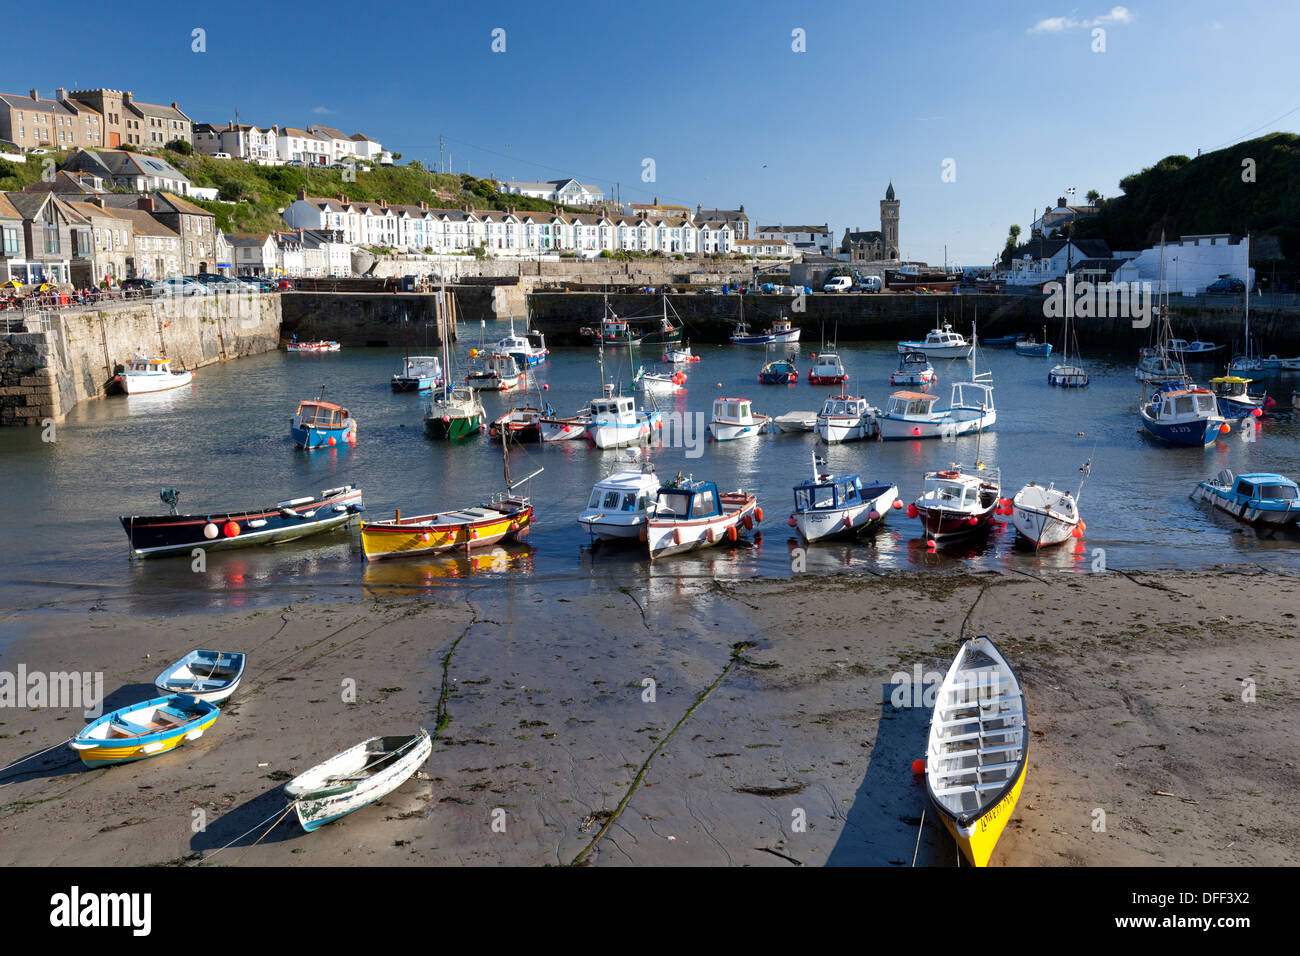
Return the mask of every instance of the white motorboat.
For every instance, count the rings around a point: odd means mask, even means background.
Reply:
[[[639,390],[658,395],[663,394],[671,394],[683,389],[686,382],[686,374],[680,371],[676,371],[670,374],[646,372],[643,365],[634,376],[634,383]]]
[[[660,485],[652,464],[646,462],[637,470],[626,469],[615,472],[595,483],[587,507],[580,512],[577,521],[591,536],[604,540],[634,540],[645,534],[648,507],[654,500]]]
[[[755,496],[741,491],[720,494],[715,482],[683,478],[680,473],[674,479],[661,485],[647,515],[647,545],[651,559],[738,540],[740,529],[749,530],[764,517]]]
[[[650,440],[654,431],[659,427],[662,419],[661,413],[656,409],[637,409],[632,396],[609,394],[592,402],[591,421],[586,432],[594,444],[602,450],[629,446]]]
[[[720,398],[713,401],[712,417],[707,428],[715,441],[724,441],[757,436],[766,430],[771,421],[770,416],[753,412],[750,400],[741,398]]]
[[[878,415],[881,438],[885,440],[902,440],[920,438],[951,438],[988,429],[996,422],[996,411],[993,404],[992,385],[982,382],[966,382],[953,384],[949,408],[935,410],[940,396],[910,391],[899,391],[891,394],[885,410]]]
[[[1079,513],[1078,503],[1084,481],[1090,470],[1090,461],[1080,469],[1082,473],[1078,491],[1072,496],[1068,491],[1056,489],[1053,484],[1043,487],[1032,481],[1017,492],[1011,503],[1012,522],[1022,541],[1036,548],[1064,543],[1072,537],[1081,537],[1086,528]]]
[[[970,356],[974,347],[974,343],[953,330],[949,323],[944,323],[941,328],[932,329],[922,341],[900,341],[897,346],[900,355],[914,350],[922,352],[929,358],[966,358]]]
[[[937,381],[937,376],[931,363],[923,352],[911,351],[902,354],[898,368],[890,375],[890,384],[894,386],[910,385],[926,388]]]
[[[191,383],[193,379],[193,373],[187,370],[176,372],[171,370],[171,361],[165,358],[149,358],[140,354],[128,362],[123,372],[114,377],[126,394],[137,394],[163,391],[182,387]]]
[[[505,353],[494,353],[487,355],[471,353],[470,366],[465,383],[473,390],[505,391],[516,387],[523,381],[524,375],[513,356]]]
[[[874,530],[882,524],[891,509],[898,506],[898,490],[896,486],[882,482],[864,482],[858,474],[833,475],[819,472],[818,466],[826,463],[813,453],[813,476],[794,488],[795,509],[789,521],[808,543],[829,538],[855,537]]]
[[[966,472],[953,463],[948,469],[927,473],[924,478],[923,493],[907,509],[908,516],[922,520],[924,536],[930,540],[954,538],[988,530],[993,525],[995,511],[1000,505],[1000,472],[996,469],[983,469],[979,466],[972,472]]]
[[[865,398],[842,394],[827,398],[816,420],[814,430],[820,440],[830,443],[874,439],[880,437],[880,425],[876,417],[876,410],[871,407]]]

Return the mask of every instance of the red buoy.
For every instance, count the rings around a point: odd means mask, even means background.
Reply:
[[[917,775],[923,775],[926,771],[926,760],[922,758],[917,758],[912,763],[912,772]]]
[[[227,521],[223,527],[223,532],[226,537],[231,538],[238,536],[241,530],[239,525],[233,521]]]
[[[915,504],[909,504],[907,507],[907,517],[914,519],[918,516],[918,510]]]

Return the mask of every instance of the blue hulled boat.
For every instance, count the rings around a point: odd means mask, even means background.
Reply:
[[[1151,437],[1170,445],[1207,447],[1227,428],[1225,419],[1218,413],[1214,394],[1207,389],[1183,383],[1168,383],[1157,388],[1140,408],[1142,428]]]
[[[1276,473],[1259,472],[1236,475],[1225,468],[1213,479],[1200,482],[1191,494],[1194,499],[1207,502],[1244,522],[1279,527],[1295,524],[1300,518],[1300,487],[1294,481]]]
[[[880,527],[891,509],[898,508],[898,487],[885,482],[864,482],[859,474],[834,475],[818,472],[818,466],[826,463],[813,453],[813,475],[793,488],[795,507],[789,522],[807,542],[831,538],[853,537],[863,535]]]
[[[1219,414],[1227,419],[1236,420],[1252,417],[1262,417],[1266,396],[1249,394],[1248,389],[1251,379],[1230,375],[1211,379],[1210,384],[1216,398]]]
[[[789,384],[798,383],[799,373],[793,362],[787,359],[782,359],[765,364],[758,374],[758,381],[762,384]]]
[[[303,400],[291,420],[291,437],[295,444],[302,448],[311,449],[322,447],[333,447],[346,443],[355,444],[357,436],[357,424],[347,410],[338,405],[318,400]]]

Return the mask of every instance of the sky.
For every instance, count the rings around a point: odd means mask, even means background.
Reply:
[[[156,6],[66,0],[59,5],[58,56],[19,29],[0,38],[0,91],[20,93],[98,87],[131,90],[140,101],[178,104],[196,122],[240,121],[264,126],[318,123],[368,135],[404,156],[438,166],[440,136],[454,171],[531,181],[573,176],[630,200],[746,210],[753,225],[827,223],[833,231],[879,228],[879,202],[891,180],[901,204],[900,241],[904,259],[964,265],[988,265],[999,252],[1012,222],[1024,228],[1069,188],[1118,196],[1118,180],[1171,154],[1195,155],[1267,132],[1300,130],[1300,92],[1295,64],[1300,4],[1238,0],[1034,2],[747,2],[503,3],[230,2],[199,12],[172,12],[160,22]]]

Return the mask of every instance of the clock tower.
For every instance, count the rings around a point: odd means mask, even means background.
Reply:
[[[880,203],[881,229],[883,244],[882,255],[884,259],[897,261],[900,259],[899,233],[899,213],[901,203],[895,199],[895,192],[891,180],[884,198]]]

